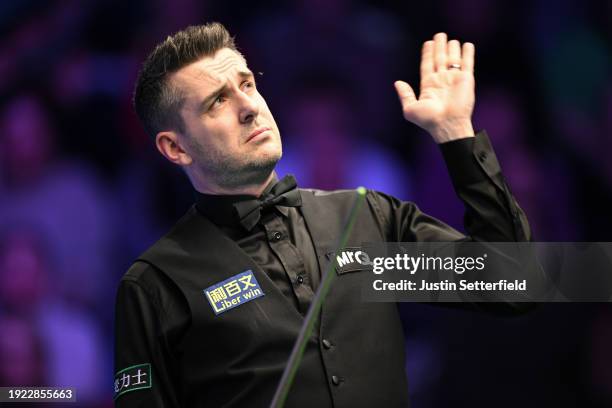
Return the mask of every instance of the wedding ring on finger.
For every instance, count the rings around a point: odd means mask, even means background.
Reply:
[[[457,69],[461,70],[461,65],[459,64],[449,64],[448,69]]]

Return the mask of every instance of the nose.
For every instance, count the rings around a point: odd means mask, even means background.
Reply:
[[[249,123],[253,121],[257,118],[259,111],[259,105],[257,102],[255,95],[250,95],[244,92],[240,91],[239,94],[239,118],[240,122],[244,124]]]

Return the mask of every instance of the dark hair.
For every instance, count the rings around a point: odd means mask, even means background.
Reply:
[[[138,75],[133,98],[134,107],[147,133],[154,138],[157,133],[163,130],[172,129],[184,132],[184,125],[180,113],[183,97],[181,90],[169,83],[169,75],[184,67],[204,57],[213,55],[222,48],[228,48],[239,53],[233,38],[222,24],[215,22],[203,25],[190,26],[185,29],[167,37],[165,41],[157,45],[153,51],[146,59]]]

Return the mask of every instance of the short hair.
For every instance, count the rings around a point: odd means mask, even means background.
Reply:
[[[168,37],[151,52],[146,59],[138,75],[134,92],[133,101],[135,110],[147,133],[154,138],[158,132],[168,129],[173,129],[184,133],[184,124],[180,112],[184,96],[181,90],[170,84],[169,78],[171,74],[192,63],[204,57],[214,55],[219,49],[228,48],[240,54],[235,44],[234,39],[223,25],[217,22],[213,22],[202,25],[190,26]]]

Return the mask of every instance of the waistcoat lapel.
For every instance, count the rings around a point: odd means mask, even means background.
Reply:
[[[302,201],[302,205],[301,210],[305,220],[306,225],[310,233],[315,250],[321,274],[324,274],[327,268],[326,255],[329,251],[334,249],[337,244],[338,239],[342,226],[339,222],[339,217],[334,213],[330,213],[330,208],[323,208],[321,201],[316,199],[313,192],[309,190],[300,190]]]

